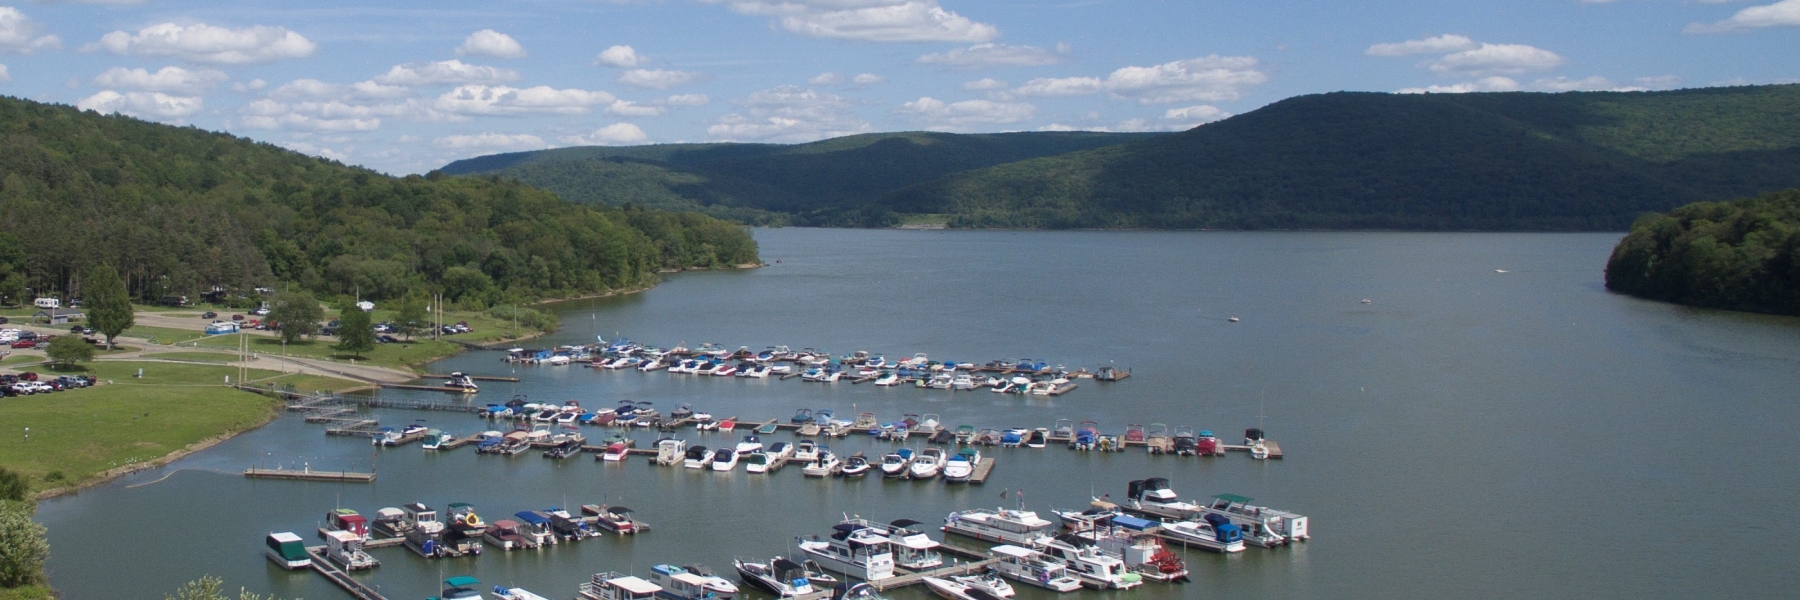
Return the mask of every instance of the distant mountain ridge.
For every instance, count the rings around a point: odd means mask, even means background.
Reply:
[[[446,166],[445,173],[492,173],[544,187],[575,201],[671,207],[700,205],[711,215],[751,222],[883,226],[911,218],[938,219],[954,227],[1223,229],[1624,230],[1640,215],[1699,201],[1733,198],[1800,186],[1800,84],[1641,92],[1402,94],[1346,92],[1300,96],[1180,133],[1156,135],[1018,133],[974,135],[912,133],[853,136],[800,145],[714,144],[564,149],[469,159]]]

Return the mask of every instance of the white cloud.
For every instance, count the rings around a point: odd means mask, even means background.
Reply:
[[[616,98],[608,92],[576,89],[557,89],[546,86],[527,88],[514,88],[506,86],[464,85],[440,95],[432,104],[433,108],[449,113],[467,115],[575,114],[586,114],[593,106],[612,103]]]
[[[979,80],[969,81],[961,84],[960,88],[964,90],[978,91],[1004,89],[1010,87],[1010,83],[990,78],[984,78]]]
[[[842,75],[834,72],[824,72],[807,80],[810,85],[834,85],[841,84],[844,80]]]
[[[1537,91],[1559,92],[1578,91],[1642,91],[1642,88],[1622,87],[1607,78],[1599,76],[1591,76],[1586,78],[1576,79],[1565,77],[1559,77],[1534,81],[1528,88]]]
[[[1800,26],[1800,0],[1781,0],[1772,4],[1744,8],[1729,18],[1711,24],[1693,23],[1684,28],[1684,33],[1714,33],[1746,30],[1771,27]]]
[[[328,83],[313,79],[299,79],[280,86],[270,92],[270,96],[291,99],[388,99],[404,97],[410,94],[410,89],[405,86],[380,84],[371,80],[348,85]]]
[[[1232,114],[1210,105],[1197,105],[1185,107],[1168,109],[1163,115],[1162,120],[1180,123],[1176,127],[1183,129],[1189,128],[1205,123],[1221,120],[1232,116]]]
[[[666,107],[644,104],[623,100],[616,100],[604,111],[608,114],[627,117],[647,117],[663,115],[666,111]]]
[[[491,84],[515,81],[521,77],[516,70],[497,67],[469,64],[453,60],[395,65],[386,73],[373,78],[374,82],[396,85],[430,85]]]
[[[886,78],[870,73],[861,73],[852,78],[852,83],[859,87],[863,87],[884,82]]]
[[[484,29],[470,34],[460,46],[455,49],[456,55],[482,56],[505,59],[523,58],[528,54],[521,44],[510,36],[491,29]]]
[[[871,125],[859,119],[849,110],[852,104],[847,98],[795,86],[782,86],[752,93],[733,102],[746,110],[723,116],[707,129],[708,134],[720,140],[745,141],[806,142],[825,138],[874,131]]]
[[[1500,74],[1514,74],[1551,69],[1561,65],[1565,59],[1553,52],[1524,44],[1496,44],[1482,43],[1479,47],[1449,54],[1429,63],[1430,70],[1442,74],[1458,74],[1474,76]]]
[[[783,29],[801,35],[878,42],[986,42],[999,36],[999,29],[946,10],[935,0],[701,0],[708,3],[725,4],[740,14],[774,16]]]
[[[28,17],[14,7],[0,5],[0,53],[16,53],[27,54],[39,49],[60,47],[60,39],[53,35],[38,36],[40,28],[36,21]]]
[[[327,132],[368,131],[380,128],[381,121],[377,118],[359,118],[327,119],[292,112],[273,116],[252,115],[239,118],[240,126],[254,129],[289,130]]]
[[[569,144],[584,145],[623,145],[640,144],[648,141],[648,136],[638,126],[628,123],[615,123],[601,128],[587,134],[560,137],[559,140]]]
[[[1366,55],[1374,56],[1393,57],[1420,54],[1440,54],[1477,48],[1478,44],[1468,37],[1452,34],[1446,34],[1433,37],[1396,43],[1384,43],[1374,44],[1365,50]]]
[[[190,70],[173,66],[168,66],[151,73],[143,68],[131,69],[113,67],[95,77],[91,82],[96,86],[116,89],[121,88],[141,91],[166,92],[191,96],[203,94],[210,91],[220,82],[229,80],[229,76],[222,72],[210,69]]]
[[[648,63],[648,57],[637,54],[632,46],[626,45],[614,45],[602,51],[595,59],[595,64],[622,68],[631,68]]]
[[[662,90],[707,80],[709,76],[703,73],[660,69],[633,69],[620,73],[616,80],[624,85]]]
[[[350,157],[348,151],[338,151],[328,148],[315,145],[304,141],[289,140],[276,142],[278,145],[297,152],[343,162],[348,161]]]
[[[1105,79],[1104,88],[1116,97],[1136,99],[1140,104],[1160,104],[1195,101],[1228,101],[1240,99],[1248,93],[1248,89],[1266,82],[1269,78],[1258,68],[1259,62],[1255,57],[1210,55],[1145,67],[1130,66],[1116,70]]]
[[[1066,52],[1066,45],[1060,45],[1056,51],[1042,47],[993,43],[983,43],[964,48],[957,48],[945,52],[922,55],[915,59],[915,63],[936,65],[958,69],[972,69],[1041,66],[1062,63]]]
[[[1101,91],[1104,83],[1101,79],[1093,77],[1067,77],[1065,78],[1040,78],[1031,80],[1013,90],[1013,94],[1024,97],[1043,96],[1068,96],[1092,94]]]
[[[158,92],[130,92],[122,93],[112,90],[103,90],[76,103],[81,110],[91,110],[105,114],[116,113],[160,120],[175,120],[195,114],[203,108],[203,99],[197,96],[176,96]]]
[[[904,103],[895,112],[901,114],[911,115],[924,122],[932,129],[957,129],[973,125],[1016,123],[1031,119],[1035,112],[1035,107],[1028,103],[999,102],[987,100],[968,100],[949,103],[929,97],[922,97],[917,100]]]
[[[318,48],[312,41],[283,27],[256,26],[240,29],[232,29],[198,23],[184,26],[173,23],[162,23],[141,29],[135,35],[122,31],[114,31],[101,37],[96,47],[120,55],[129,54],[143,56],[171,56],[194,62],[221,64],[248,64],[311,56]]]
[[[265,79],[257,78],[247,82],[233,83],[232,90],[240,93],[264,89],[269,84]]]
[[[1498,76],[1491,76],[1474,81],[1458,83],[1449,85],[1434,85],[1422,87],[1405,88],[1397,91],[1403,94],[1430,93],[1457,93],[1518,91],[1523,87],[1516,81],[1510,78]]]
[[[478,134],[460,134],[438,137],[433,140],[433,145],[458,150],[489,150],[512,151],[535,150],[546,148],[547,144],[537,136],[529,134],[508,134],[487,132]]]
[[[8,69],[5,64],[0,64],[0,83],[11,82],[11,77]]]
[[[672,106],[702,106],[710,103],[710,97],[704,94],[679,94],[669,96],[665,101],[666,104]]]

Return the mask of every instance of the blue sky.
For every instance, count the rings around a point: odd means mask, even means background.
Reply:
[[[1648,89],[1787,82],[1800,78],[1800,0],[1562,0],[1389,2],[1074,0],[562,0],[459,2],[0,0],[0,94],[221,130],[396,174],[424,172],[455,159],[497,152],[580,145],[719,141],[800,142],[862,132],[913,130],[980,132],[1070,129],[1137,131],[1184,129],[1301,94],[1337,91],[1540,91]]]

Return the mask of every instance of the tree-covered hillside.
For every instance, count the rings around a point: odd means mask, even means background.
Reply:
[[[798,145],[750,144],[674,144],[628,147],[582,147],[488,156],[454,162],[440,170],[447,174],[496,174],[554,191],[571,200],[585,203],[702,210],[712,215],[752,222],[855,225],[884,224],[889,217],[871,204],[906,186],[981,167],[1151,138],[1155,134],[1115,134],[1084,132],[1049,132],[986,134],[907,132],[857,135]]]
[[[900,213],[950,213],[953,227],[1289,228],[1596,230],[1623,229],[1639,215],[1700,200],[1729,198],[1800,185],[1800,85],[1628,93],[1601,92],[1402,95],[1366,93],[1338,93],[1297,97],[1183,133],[1057,156],[1008,163],[916,185],[885,199],[883,206]]]
[[[1789,190],[1753,198],[1721,203],[1704,202],[1684,206],[1664,214],[1651,215],[1639,220],[1615,249],[1605,269],[1607,289],[1642,297],[1697,306],[1800,316],[1800,190]]]
[[[195,296],[217,284],[238,289],[290,283],[321,293],[392,299],[412,291],[441,291],[462,304],[477,306],[509,299],[559,297],[643,285],[655,280],[657,270],[757,262],[757,245],[742,226],[699,215],[585,206],[565,202],[549,192],[498,178],[392,177],[229,135],[152,123],[11,98],[0,98],[0,256],[0,266],[44,294],[78,288],[78,275],[97,262],[115,264],[133,294],[144,299],[169,294]]]

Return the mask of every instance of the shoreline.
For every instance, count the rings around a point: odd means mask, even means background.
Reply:
[[[84,490],[110,482],[126,475],[164,467],[173,462],[197,452],[210,448],[244,433],[253,431],[269,424],[279,417],[280,412],[275,406],[271,405],[264,418],[256,424],[239,430],[229,431],[197,441],[158,458],[130,465],[114,468],[97,474],[94,479],[78,485],[46,489],[33,494],[32,499],[37,502],[78,493]],[[252,392],[245,392],[266,399],[270,397]]]

